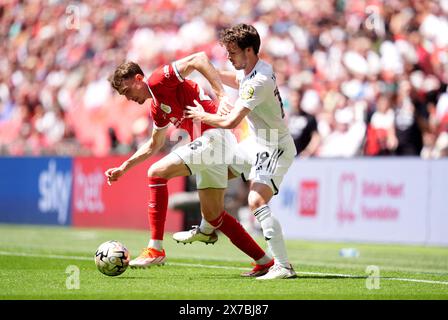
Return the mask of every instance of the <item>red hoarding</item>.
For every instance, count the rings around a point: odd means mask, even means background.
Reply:
[[[319,201],[319,186],[318,181],[312,180],[305,180],[300,183],[299,194],[299,212],[301,216],[305,216],[312,217],[316,216],[318,210],[317,206]]]
[[[104,173],[108,168],[116,167],[126,160],[127,156],[95,157],[79,157],[74,159],[73,194],[72,200],[73,216],[73,225],[83,227],[104,227],[119,228],[142,229],[149,230],[148,213],[147,215],[148,193],[147,171],[151,164],[160,159],[164,155],[159,155],[151,158],[145,162],[139,164],[131,169],[116,182],[109,186]],[[168,210],[165,231],[170,232],[180,231],[183,227],[183,217],[181,211]],[[169,180],[168,189],[170,195],[185,190],[185,180],[182,176]]]

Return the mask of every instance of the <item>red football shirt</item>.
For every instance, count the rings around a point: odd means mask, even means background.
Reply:
[[[186,130],[190,136],[191,140],[201,136],[204,131],[213,127],[204,123],[199,124],[193,123],[192,119],[186,118],[186,106],[195,106],[193,100],[197,100],[203,107],[205,112],[212,113],[216,113],[217,109],[217,105],[211,99],[209,96],[205,95],[201,87],[193,81],[187,79],[183,79],[177,70],[174,63],[158,68],[152,73],[147,82],[153,98],[150,113],[156,127],[163,128],[172,123],[178,128]]]

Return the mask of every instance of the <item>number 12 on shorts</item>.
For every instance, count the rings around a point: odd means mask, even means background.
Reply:
[[[284,151],[285,150],[277,149],[271,155],[269,152],[265,151],[257,153],[256,158],[255,167],[256,167],[255,171],[260,171],[264,170],[265,172],[269,174],[273,174],[275,171],[278,161],[278,160],[283,153]]]

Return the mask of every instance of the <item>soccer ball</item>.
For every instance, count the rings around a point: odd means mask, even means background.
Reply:
[[[117,276],[123,273],[127,268],[129,264],[130,259],[130,255],[128,249],[121,243],[118,241],[112,240],[103,243],[99,246],[95,254],[95,263],[99,271],[104,274],[110,276]]]

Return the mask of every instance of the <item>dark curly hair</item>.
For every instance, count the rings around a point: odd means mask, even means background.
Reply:
[[[219,42],[224,45],[235,42],[239,48],[243,49],[243,50],[249,47],[253,48],[255,54],[258,54],[261,42],[260,36],[255,28],[251,25],[242,23],[223,30],[220,33],[220,38]]]

